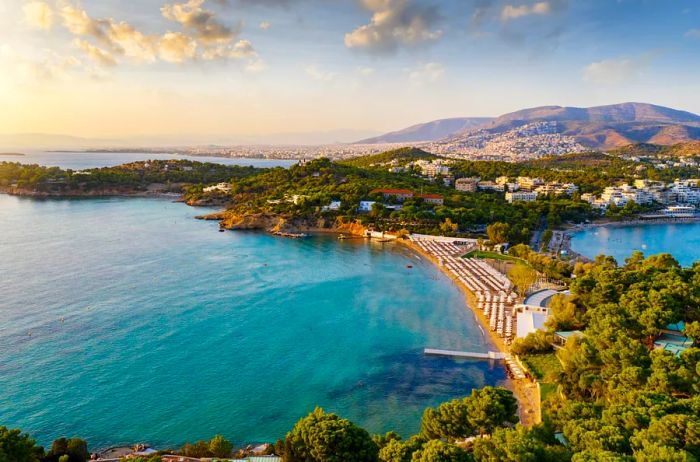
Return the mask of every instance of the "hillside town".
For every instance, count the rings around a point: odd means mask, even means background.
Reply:
[[[460,159],[482,160],[519,161],[547,156],[589,151],[590,149],[580,143],[573,137],[560,134],[560,129],[557,122],[541,121],[526,124],[502,133],[495,133],[482,129],[471,132],[444,140],[427,143],[420,147],[435,154]]]

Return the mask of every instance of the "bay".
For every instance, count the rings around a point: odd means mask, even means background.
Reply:
[[[395,430],[406,436],[418,431],[423,408],[470,393],[472,388],[502,383],[506,377],[502,366],[486,362],[452,360],[422,355],[423,347],[487,351],[489,347],[461,293],[439,270],[403,247],[360,240],[341,241],[325,235],[294,241],[251,232],[217,232],[217,224],[192,219],[205,211],[165,200],[114,198],[79,200],[33,200],[0,194],[0,423],[29,432],[45,445],[58,436],[82,436],[94,448],[145,441],[162,448],[220,433],[238,443],[281,439],[296,421],[318,405],[351,419],[373,432]]]
[[[573,233],[571,242],[573,250],[590,258],[594,258],[601,254],[613,256],[621,264],[635,251],[641,251],[647,256],[662,253],[671,253],[682,266],[691,266],[695,261],[700,260],[700,223],[684,223],[680,224],[658,224],[619,226],[597,226]]]

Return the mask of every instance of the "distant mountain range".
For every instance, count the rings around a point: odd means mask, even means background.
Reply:
[[[494,118],[484,117],[466,117],[462,118],[455,118],[443,119],[421,124],[414,125],[405,129],[358,141],[356,144],[381,144],[411,142],[430,141],[445,138],[451,135],[475,128],[481,127],[494,120]]]
[[[441,120],[425,123],[373,138],[363,140],[357,143],[412,143],[419,142],[462,143],[480,133],[488,138],[493,145],[499,145],[498,135],[507,133],[510,140],[514,129],[542,122],[554,122],[548,127],[554,127],[555,133],[590,149],[611,149],[635,143],[651,143],[661,145],[668,145],[700,139],[700,116],[692,113],[655,105],[642,103],[625,103],[587,108],[552,106],[545,106],[517,111],[494,118],[465,118]],[[529,130],[520,130],[526,134]]]

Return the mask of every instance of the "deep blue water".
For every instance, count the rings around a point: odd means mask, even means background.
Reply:
[[[25,151],[25,156],[0,156],[0,161],[17,162],[28,164],[38,164],[46,166],[77,170],[113,166],[143,160],[187,159],[202,162],[210,162],[228,165],[249,165],[257,167],[274,167],[279,166],[288,167],[297,161],[285,160],[241,158],[212,157],[198,156],[188,156],[172,154],[135,153],[104,153],[82,152],[65,152]]]
[[[689,266],[700,259],[700,223],[688,223],[684,224],[660,224],[637,226],[603,227],[595,227],[577,232],[572,236],[572,249],[590,258],[602,254],[614,256],[620,264],[636,250],[642,251],[646,256],[662,253],[671,253],[683,266]]]
[[[80,435],[94,448],[143,441],[164,447],[220,433],[239,443],[282,438],[297,420],[318,405],[356,421],[374,433],[394,429],[405,435],[418,431],[423,408],[505,379],[503,367],[484,362],[461,362],[422,355],[426,346],[484,351],[489,347],[457,288],[430,264],[399,246],[325,237],[292,240],[245,232],[217,233],[217,224],[192,219],[204,211],[162,200],[146,199],[32,200],[0,195],[0,425],[23,428],[45,445],[58,436]]]

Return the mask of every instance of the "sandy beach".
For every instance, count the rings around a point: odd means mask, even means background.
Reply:
[[[505,353],[509,353],[509,349],[501,337],[495,332],[489,329],[489,321],[481,311],[473,308],[478,304],[476,297],[461,281],[443,267],[440,266],[438,261],[431,255],[409,240],[403,239],[397,239],[396,242],[409,248],[424,258],[428,259],[457,285],[465,295],[465,301],[467,306],[478,321],[482,331],[488,336],[492,344],[496,347],[499,352]],[[514,380],[509,378],[506,383],[506,388],[512,390],[519,403],[519,413],[522,424],[528,426],[535,424],[539,418],[539,396],[537,391],[536,384],[520,380]]]

